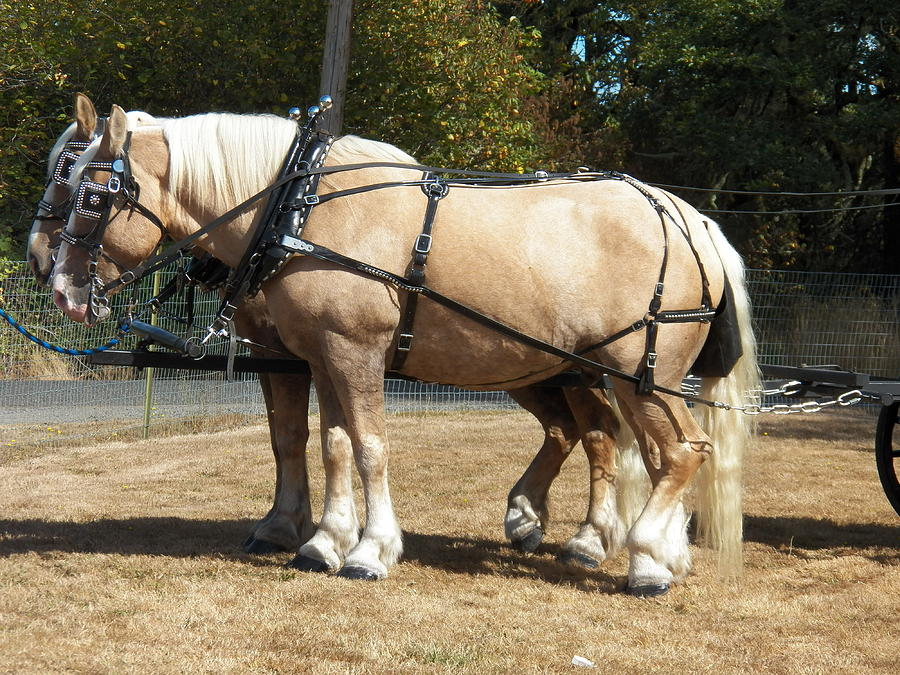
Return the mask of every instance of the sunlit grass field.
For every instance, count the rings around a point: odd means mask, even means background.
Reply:
[[[694,547],[695,572],[662,599],[635,600],[621,593],[628,567],[624,554],[594,572],[562,566],[555,556],[583,518],[587,500],[587,465],[577,447],[552,489],[554,521],[538,552],[530,555],[505,546],[502,525],[506,494],[542,440],[540,428],[525,412],[505,411],[390,415],[392,496],[405,536],[405,556],[385,581],[373,584],[297,572],[283,567],[292,555],[246,556],[239,547],[251,526],[270,507],[275,475],[266,428],[258,425],[141,441],[110,440],[3,450],[0,459],[0,672],[74,672],[383,673],[406,672],[571,672],[574,655],[589,660],[602,672],[897,673],[900,638],[900,521],[881,492],[872,452],[874,417],[847,413],[764,418],[745,473],[745,576],[739,584],[717,581],[714,554]],[[315,438],[308,447],[314,512],[322,512],[322,476],[319,444]]]

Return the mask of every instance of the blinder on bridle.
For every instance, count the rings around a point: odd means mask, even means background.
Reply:
[[[91,161],[86,167],[74,196],[73,211],[82,218],[96,223],[89,233],[80,236],[64,229],[62,233],[62,239],[71,245],[82,247],[98,255],[102,254],[102,240],[117,200],[121,201],[122,209],[136,210],[160,230],[162,237],[168,236],[168,230],[157,216],[139,202],[140,188],[130,169],[127,154],[131,136],[129,131],[122,155],[111,162]],[[87,170],[110,172],[110,177],[105,184],[94,181],[87,177]]]
[[[72,141],[68,141],[65,145],[63,150],[58,157],[57,162],[51,177],[52,181],[62,186],[68,186],[74,166],[80,156],[89,146],[90,142]]]
[[[86,150],[90,143],[81,141],[67,141],[58,157],[53,170],[50,174],[45,190],[52,183],[64,188],[70,188],[70,182],[72,171],[81,154]],[[60,204],[54,204],[42,198],[37,203],[38,212],[33,220],[46,221],[66,221],[69,215],[72,198],[70,197]],[[40,210],[47,211],[46,215],[40,213]]]
[[[45,192],[51,183],[67,189],[71,188],[72,172],[76,163],[85,150],[90,146],[91,141],[79,141],[69,140],[64,145],[62,150],[58,156],[54,167],[45,186]],[[64,223],[68,220],[71,210],[72,196],[59,204],[54,204],[42,198],[38,201],[36,214],[33,220],[42,221],[60,221]],[[103,133],[106,123],[106,118],[98,117],[91,138],[96,138]],[[45,210],[47,214],[40,214],[41,210]],[[89,163],[88,168],[94,168]]]
[[[108,214],[112,207],[112,200],[121,188],[125,167],[123,159],[118,159],[113,162],[92,162],[88,167],[89,169],[110,171],[111,175],[107,184],[98,183],[89,179],[82,178],[78,186],[74,200],[74,210],[77,215],[90,220],[102,221],[104,216]]]

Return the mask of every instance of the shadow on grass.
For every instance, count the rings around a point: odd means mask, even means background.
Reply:
[[[744,540],[768,545],[778,550],[809,550],[858,549],[860,556],[879,562],[895,564],[900,563],[900,526],[865,523],[837,523],[831,520],[806,518],[755,516],[744,516]]]
[[[19,520],[0,520],[0,558],[26,552],[108,553],[128,555],[153,555],[179,557],[211,555],[241,558],[250,558],[240,548],[255,522],[251,520],[197,520],[178,518],[162,518],[144,517],[128,519],[105,519],[87,522],[50,521],[37,519]]]
[[[86,522],[51,521],[34,519],[22,520],[0,519],[0,558],[26,553],[93,553],[174,557],[200,557],[209,556],[243,561],[255,566],[270,566],[286,563],[292,555],[286,553],[258,556],[246,554],[240,546],[256,521],[248,520],[201,520],[147,517],[128,519],[108,519]],[[404,532],[404,561],[457,574],[472,575],[485,574],[509,577],[531,577],[557,584],[569,584],[581,590],[614,593],[621,590],[626,581],[599,570],[588,570],[562,564],[555,559],[562,549],[558,544],[543,544],[535,554],[525,553],[497,540]]]
[[[527,577],[536,578],[554,584],[568,584],[580,590],[595,592],[617,593],[624,588],[627,579],[613,576],[601,569],[590,570],[561,563],[556,559],[564,550],[559,544],[542,543],[535,553],[525,553],[504,542],[478,538],[404,532],[404,552],[402,560],[452,573],[469,575],[486,574],[508,577]]]

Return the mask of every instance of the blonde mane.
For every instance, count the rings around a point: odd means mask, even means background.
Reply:
[[[273,181],[296,134],[296,122],[271,115],[255,115],[224,113],[208,113],[179,118],[152,118],[144,113],[129,113],[129,128],[151,124],[161,126],[169,148],[169,177],[173,202],[199,204],[216,213],[221,213],[250,197]],[[329,165],[371,161],[390,161],[402,163],[417,163],[413,157],[389,144],[350,135],[336,139],[329,154]],[[79,181],[86,165],[97,153],[98,141],[94,142],[82,155],[73,170],[73,185]]]
[[[227,113],[208,113],[182,118],[167,120],[162,124],[170,152],[170,177],[174,201],[188,203],[188,196],[195,203],[202,198],[205,207],[220,213],[245,200],[273,181],[297,130],[295,122],[271,115],[242,115]],[[404,163],[416,163],[413,157],[391,145],[350,135],[336,139],[329,154],[329,165],[369,161],[392,161]]]
[[[208,113],[164,121],[163,128],[170,152],[169,166],[172,195],[177,203],[198,203],[201,199],[205,208],[220,213],[247,199],[273,180],[295,135],[296,125],[292,121],[270,115],[239,115],[227,113]]]
[[[330,164],[342,164],[370,160],[392,161],[402,163],[416,163],[416,159],[398,148],[383,142],[366,139],[352,135],[347,135],[336,140],[332,147],[330,154]]]

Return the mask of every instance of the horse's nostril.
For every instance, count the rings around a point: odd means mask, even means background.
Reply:
[[[42,271],[40,264],[36,257],[30,254],[27,261],[33,275],[38,283],[44,286],[48,286],[49,276],[49,270],[46,272]]]
[[[54,304],[60,309],[64,310],[68,307],[68,303],[66,295],[62,291],[58,290],[53,290],[53,296]]]

